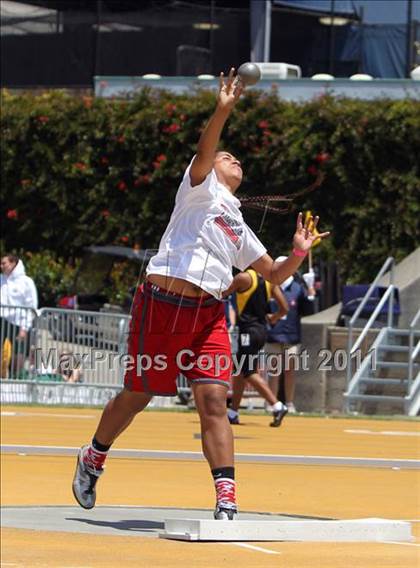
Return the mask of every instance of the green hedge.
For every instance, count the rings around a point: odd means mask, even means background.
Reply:
[[[131,100],[111,100],[74,97],[56,91],[38,96],[3,93],[1,123],[2,217],[7,248],[35,251],[48,249],[60,257],[76,256],[89,244],[120,244],[155,248],[169,218],[182,173],[192,157],[201,129],[214,107],[214,93],[199,91],[186,95],[143,89]],[[382,100],[366,101],[321,97],[304,104],[283,102],[274,91],[268,95],[254,90],[243,97],[224,131],[223,146],[241,158],[246,175],[241,191],[242,195],[290,193],[308,186],[321,168],[327,176],[320,189],[296,199],[291,214],[280,217],[269,212],[259,235],[274,255],[288,251],[297,211],[310,209],[321,216],[321,228],[333,231],[330,240],[314,251],[325,259],[338,260],[343,278],[353,281],[364,281],[371,278],[388,255],[401,259],[418,245],[420,126],[420,103],[412,100]],[[260,230],[261,212],[244,209],[245,217],[255,230]]]
[[[77,267],[73,266],[64,259],[56,257],[48,251],[34,253],[27,251],[15,251],[22,260],[25,266],[26,272],[34,281],[37,288],[39,303],[39,307],[48,306],[55,306],[60,297],[68,295],[72,289]]]

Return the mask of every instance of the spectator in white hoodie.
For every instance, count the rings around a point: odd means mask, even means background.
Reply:
[[[38,304],[38,297],[36,287],[33,280],[26,275],[23,263],[16,255],[7,253],[1,257],[1,272],[0,281],[1,285],[0,310],[0,322],[1,342],[2,350],[6,337],[11,342],[16,358],[12,356],[13,371],[19,371],[23,366],[24,356],[28,354],[29,346],[28,332],[32,326],[33,314],[31,310],[18,308],[31,308],[36,311]]]

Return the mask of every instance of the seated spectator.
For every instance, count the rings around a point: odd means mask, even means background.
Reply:
[[[57,368],[54,374],[61,376],[64,381],[68,383],[75,383],[82,382],[82,372],[79,366],[76,362],[72,352],[64,352],[60,354]]]

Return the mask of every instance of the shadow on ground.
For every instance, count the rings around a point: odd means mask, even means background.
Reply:
[[[96,526],[112,528],[119,530],[132,531],[153,532],[160,529],[164,529],[164,522],[159,522],[148,520],[131,520],[109,521],[103,521],[84,518],[72,518],[67,517],[66,520],[80,522]]]

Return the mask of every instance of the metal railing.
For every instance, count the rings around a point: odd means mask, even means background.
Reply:
[[[112,385],[121,385],[124,371],[121,358],[125,352],[125,346],[129,328],[130,316],[126,314],[87,311],[79,310],[64,310],[56,308],[42,308],[36,321],[36,331],[34,345],[34,358],[33,365],[38,379],[42,380],[42,375],[62,375],[67,382],[82,382],[91,384]]]
[[[420,320],[420,308],[409,325],[409,342],[408,365],[408,394],[411,394],[412,389],[413,385],[413,373],[414,361],[420,352],[420,339],[414,348],[414,336],[417,322]]]
[[[43,308],[37,312],[31,308],[0,305],[1,319],[0,334],[1,356],[1,379],[13,379],[44,382],[88,383],[94,385],[121,385],[124,371],[121,358],[124,354],[130,319],[129,315],[121,314],[52,308]]]
[[[115,391],[101,393],[100,389],[113,389],[122,387],[125,367],[123,358],[126,354],[128,333],[131,316],[127,314],[62,309],[58,308],[42,308],[37,313],[29,308],[1,306],[3,314],[18,314],[19,318],[15,321],[32,325],[22,344],[21,355],[17,353],[15,344],[8,339],[19,332],[19,326],[13,325],[2,317],[1,323],[2,371],[0,379],[16,379],[4,381],[2,388],[4,401],[30,400],[34,402],[47,402],[51,399],[63,403],[85,403],[93,397],[96,401],[109,396]],[[188,400],[191,390],[187,379],[180,373],[177,378],[177,385],[181,400]],[[237,353],[238,345],[237,329],[230,331],[232,354]],[[244,393],[244,397],[259,397],[257,392],[247,385]],[[80,396],[76,393],[80,389]]]
[[[348,330],[348,336],[347,353],[348,357],[347,376],[347,390],[350,383],[353,373],[352,359],[354,354],[361,345],[388,299],[387,326],[391,328],[393,320],[393,307],[395,290],[394,281],[394,275],[395,261],[393,257],[389,257],[384,263],[373,282],[366,293],[362,301],[349,321]],[[385,293],[379,302],[357,339],[353,346],[353,330],[356,321],[378,285],[379,281],[382,277],[390,268],[390,283]]]

